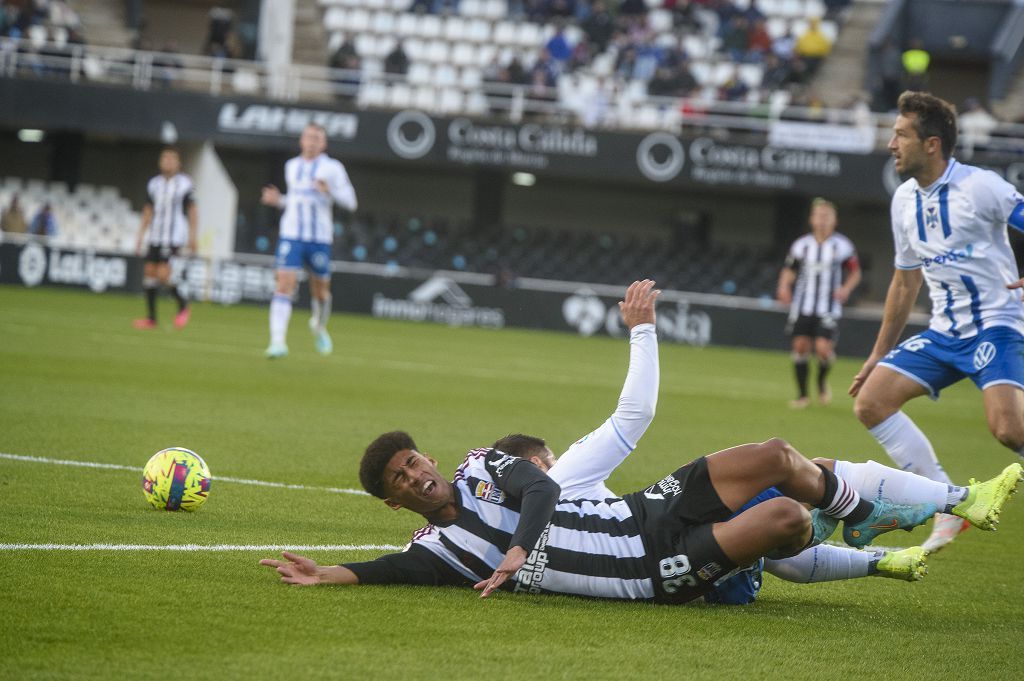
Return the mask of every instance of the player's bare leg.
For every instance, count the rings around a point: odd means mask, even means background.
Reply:
[[[762,443],[743,445],[718,452],[707,457],[709,479],[721,500],[730,509],[737,510],[764,489],[774,486],[788,497],[820,509],[825,517],[844,521],[844,541],[855,546],[863,546],[880,533],[897,529],[914,527],[924,522],[936,512],[936,505],[932,503],[905,505],[878,499],[871,501],[865,499],[850,485],[832,471],[807,459],[785,441],[775,438]],[[835,527],[834,523],[829,527],[821,526],[829,535]],[[815,536],[815,541],[821,541],[826,537]]]
[[[719,546],[729,559],[737,565],[747,565],[768,553],[784,556],[797,555],[810,541],[812,532],[810,514],[800,503],[785,497],[779,497],[760,503],[732,519],[712,526],[712,533]]]
[[[270,344],[265,352],[266,356],[271,359],[283,357],[289,353],[286,342],[287,330],[292,310],[292,296],[295,289],[297,278],[297,272],[292,269],[279,268],[276,272],[276,286],[274,295],[271,302],[269,318],[270,334]]]
[[[794,336],[792,339],[791,352],[798,392],[797,398],[790,402],[790,407],[796,409],[805,409],[810,403],[808,392],[809,360],[812,346],[813,338],[809,336]]]
[[[928,389],[916,381],[885,366],[876,366],[867,379],[857,396],[854,407],[855,414],[885,450],[898,468],[947,484],[953,483],[939,463],[931,444],[923,433],[901,409],[907,401],[928,394]],[[939,551],[969,526],[963,520],[949,514],[941,513],[936,516],[932,532],[923,545],[930,552]]]
[[[997,384],[987,387],[983,392],[983,399],[988,427],[995,438],[1006,447],[1024,457],[1024,390],[1013,384]]]
[[[133,322],[133,326],[138,329],[147,329],[156,328],[156,299],[159,283],[157,263],[147,261],[144,263],[143,280],[143,286],[145,294],[147,307],[147,317],[138,319]]]
[[[819,403],[823,405],[829,405],[832,400],[832,395],[828,380],[828,374],[835,357],[833,341],[827,338],[819,337],[815,339],[815,353],[818,363],[818,367],[817,386]]]
[[[318,277],[314,275],[310,280],[311,302],[311,315],[309,323],[310,329],[316,339],[316,350],[323,355],[329,355],[333,349],[332,341],[326,329],[327,322],[330,316],[331,310],[330,276]]]

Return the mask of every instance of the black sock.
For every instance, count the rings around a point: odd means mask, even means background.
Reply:
[[[819,361],[819,368],[817,382],[818,380],[818,389],[819,393],[824,393],[827,389],[827,377],[832,364],[831,361]]]
[[[799,397],[806,398],[808,393],[808,381],[809,369],[807,359],[794,359],[794,365]]]
[[[169,290],[171,294],[175,299],[178,305],[179,312],[183,310],[187,307],[187,303],[186,299],[182,296],[177,286],[171,286]]]
[[[156,307],[157,287],[145,287],[145,293],[147,302],[148,318],[153,321],[156,321]]]
[[[856,524],[866,519],[874,510],[874,504],[860,497],[852,487],[847,483],[836,476],[833,471],[820,464],[816,464],[822,470],[824,477],[824,493],[822,499],[816,506],[834,517],[840,518],[849,524]],[[857,501],[854,505],[855,497]]]

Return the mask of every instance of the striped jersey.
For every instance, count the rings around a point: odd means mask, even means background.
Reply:
[[[298,156],[287,161],[285,165],[285,177],[288,191],[282,198],[284,211],[280,221],[279,236],[283,239],[329,244],[333,242],[334,224],[332,207],[335,203],[347,210],[354,211],[357,206],[355,190],[342,163],[324,154],[308,160]],[[317,181],[326,182],[329,192],[325,193],[318,190]]]
[[[931,186],[922,189],[914,178],[903,183],[894,194],[891,205],[891,215],[895,246],[895,267],[902,269],[922,269],[932,303],[930,329],[955,338],[970,337],[989,326],[1009,326],[1024,334],[1024,317],[1019,290],[1007,290],[1005,285],[1019,279],[1015,258],[1009,243],[1006,223],[1020,224],[1024,206],[1024,197],[1009,183],[991,171],[959,163],[951,158],[944,174]]]
[[[180,247],[186,244],[189,230],[187,212],[194,199],[193,194],[194,186],[190,177],[182,172],[168,178],[161,174],[150,179],[147,185],[147,205],[151,206],[153,213],[148,233],[148,243],[153,246],[172,247]]]
[[[656,595],[645,561],[646,553],[639,523],[625,501],[619,497],[600,500],[559,500],[550,522],[529,554],[523,567],[509,580],[510,588],[516,592],[569,594],[618,599],[651,599]],[[478,449],[470,452],[457,470],[454,481],[459,508],[459,517],[449,526],[429,525],[414,535],[411,548],[423,547],[468,579],[475,582],[487,579],[502,561],[519,520],[519,502],[502,491],[497,477],[515,465],[533,466],[528,462],[495,450]]]
[[[842,304],[834,298],[834,293],[843,284],[843,271],[856,263],[856,251],[852,242],[842,234],[834,233],[819,243],[813,234],[806,234],[793,242],[786,259],[785,266],[796,271],[797,275],[789,315],[791,321],[800,316],[814,316],[839,320],[842,312]]]

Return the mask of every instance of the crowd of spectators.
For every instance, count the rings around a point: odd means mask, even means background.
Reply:
[[[6,208],[0,212],[0,231],[10,234],[23,233],[52,237],[56,235],[58,230],[57,222],[50,203],[44,203],[29,223],[26,218],[21,206],[19,198],[16,193],[11,198]]]
[[[553,24],[556,30],[532,63],[525,67],[518,58],[492,64],[484,74],[485,81],[529,86],[532,97],[541,97],[545,88],[554,88],[560,75],[587,69],[599,55],[610,54],[614,60],[612,76],[617,84],[642,81],[650,96],[689,97],[700,91],[700,82],[691,68],[691,57],[683,47],[683,36],[701,35],[718,48],[712,59],[764,66],[760,84],[740,77],[738,70],[718,88],[717,99],[729,101],[746,100],[761,93],[779,89],[795,89],[798,95],[830,52],[833,44],[817,19],[809,20],[807,30],[796,36],[789,30],[774,39],[768,29],[768,18],[759,9],[756,0],[742,7],[729,0],[663,0],[662,9],[670,11],[673,25],[667,30],[656,31],[649,19],[650,10],[644,0],[621,0],[611,8],[605,0],[513,0],[509,6],[511,17]],[[424,2],[413,4],[414,11],[435,11],[436,5]],[[834,0],[828,9],[835,18],[845,2]],[[570,39],[566,26],[577,25],[576,40]]]

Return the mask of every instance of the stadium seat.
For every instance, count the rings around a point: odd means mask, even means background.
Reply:
[[[491,23],[480,19],[474,19],[469,24],[466,36],[468,40],[477,43],[483,43],[490,40],[491,32]]]
[[[421,109],[432,112],[436,110],[438,105],[438,93],[433,87],[427,86],[420,86],[415,89],[412,100],[412,106]]]
[[[442,25],[440,17],[430,14],[419,17],[417,34],[422,38],[429,39],[440,38],[442,31]]]
[[[461,42],[454,45],[451,54],[451,62],[458,66],[464,66],[475,65],[477,60],[476,49],[468,43]]]
[[[343,31],[346,27],[346,10],[341,7],[332,7],[325,12],[324,19],[324,26],[326,30],[330,32],[335,31]]]
[[[371,27],[372,31],[378,34],[391,34],[395,32],[396,28],[396,19],[394,14],[389,11],[378,11],[373,16]]]
[[[443,33],[444,39],[450,42],[458,42],[465,39],[467,31],[467,23],[462,17],[456,16],[451,16],[444,22]]]
[[[412,85],[427,85],[431,83],[433,78],[433,70],[431,66],[424,62],[413,62],[410,66],[407,76],[408,82]]]

